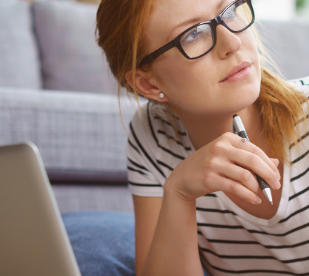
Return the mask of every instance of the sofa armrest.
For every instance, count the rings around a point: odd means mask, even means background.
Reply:
[[[1,123],[0,144],[6,144],[29,140],[33,141],[39,149],[51,182],[84,182],[113,183],[126,183],[126,167],[125,144],[127,137],[120,118],[117,96],[112,95],[76,92],[39,90],[31,90],[0,87],[0,117]],[[124,98],[122,102],[122,116],[125,126],[127,126],[136,108],[128,99]]]

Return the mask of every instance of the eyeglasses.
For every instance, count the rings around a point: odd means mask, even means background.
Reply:
[[[194,25],[187,29],[170,42],[143,58],[139,66],[150,64],[154,60],[161,55],[175,46],[187,59],[196,59],[205,55],[213,49],[216,43],[216,27],[220,24],[224,26],[233,33],[238,33],[244,31],[253,24],[255,18],[251,0],[236,0],[227,6],[218,16],[211,20]]]

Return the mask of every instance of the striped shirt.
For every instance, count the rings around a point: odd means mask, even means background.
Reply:
[[[282,197],[276,214],[270,220],[258,218],[244,211],[235,204],[222,192],[216,192],[196,199],[196,212],[198,228],[198,240],[202,263],[208,275],[304,275],[309,275],[309,149],[309,131],[301,126],[301,138],[303,143],[300,150],[292,144],[286,146],[289,160],[293,165],[284,164],[283,177]],[[166,116],[165,112],[158,106],[147,103],[142,108],[143,113],[137,112],[131,121],[129,139],[126,148],[128,163],[128,173],[129,187],[132,194],[140,196],[163,197],[163,185],[175,167],[183,160],[195,151],[192,145],[187,132],[179,119],[175,117],[178,133],[178,139],[173,141],[174,131]],[[296,88],[309,96],[309,77],[289,82]],[[307,102],[303,106],[307,115]]]

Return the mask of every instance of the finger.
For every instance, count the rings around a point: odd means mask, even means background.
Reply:
[[[262,200],[253,192],[241,184],[231,179],[218,175],[215,183],[218,183],[217,190],[218,190],[236,195],[237,197],[250,203],[256,205],[260,204]]]
[[[271,188],[276,189],[280,189],[280,183],[278,179],[277,167],[275,171],[271,168],[276,166],[272,162],[267,156],[265,157],[262,153],[262,157],[255,153],[260,151],[252,144],[249,146],[247,141],[247,150],[234,148],[229,152],[230,156],[229,155],[230,160],[241,166],[250,170],[254,172],[264,179],[270,186]],[[250,150],[254,151],[253,154]],[[271,166],[268,164],[271,163]]]
[[[276,166],[278,168],[280,162],[279,159],[274,158],[270,158],[271,160]],[[277,172],[278,179],[280,182],[281,176],[279,170]]]
[[[248,151],[259,156],[273,171],[279,174],[279,172],[276,165],[271,160],[264,152],[264,151],[252,143],[248,141],[242,143],[240,149]],[[233,147],[240,148],[238,147],[241,142],[242,138],[240,137],[236,137],[239,139],[236,141],[236,145],[238,142],[238,145]]]
[[[270,158],[273,163],[274,163],[277,168],[279,164],[279,159],[274,158]]]
[[[259,190],[259,186],[257,181],[255,177],[252,172],[242,167],[230,163],[226,163],[225,165],[224,163],[224,168],[223,175],[228,178],[233,180],[241,184],[253,192],[257,194]]]

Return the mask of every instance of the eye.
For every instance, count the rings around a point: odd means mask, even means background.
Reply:
[[[182,42],[188,43],[193,41],[197,39],[199,35],[199,31],[198,28],[195,28],[189,31],[189,32],[185,34],[182,40]]]
[[[182,36],[181,43],[190,43],[198,41],[201,39],[205,39],[209,36],[207,35],[211,35],[211,27],[207,24],[205,25],[201,25],[194,28],[190,30]]]

